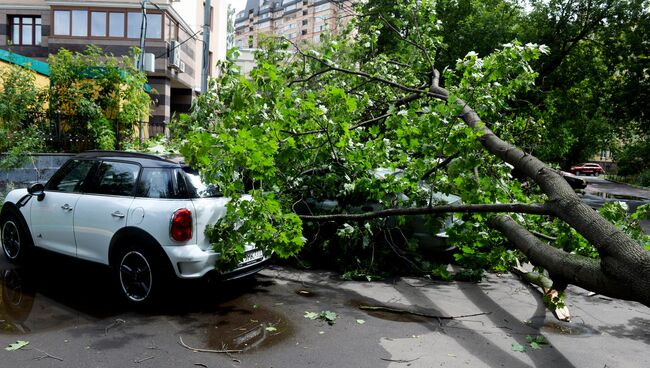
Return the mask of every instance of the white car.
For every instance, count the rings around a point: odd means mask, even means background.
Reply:
[[[173,276],[183,279],[201,278],[213,270],[217,257],[204,233],[205,225],[216,223],[225,213],[228,200],[214,188],[203,184],[197,174],[184,165],[155,156],[143,154],[111,151],[90,151],[71,158],[44,184],[33,184],[27,189],[13,190],[7,195],[0,214],[0,237],[4,254],[11,263],[19,263],[27,259],[35,247],[110,266],[113,270],[121,294],[133,305],[148,303],[163,291]],[[268,258],[251,245],[247,248],[246,258],[237,269],[221,276],[228,279],[246,276],[261,270]]]

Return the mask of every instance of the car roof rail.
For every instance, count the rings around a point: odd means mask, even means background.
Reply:
[[[112,157],[126,157],[146,159],[161,161],[171,163],[177,163],[156,155],[137,152],[123,151],[101,150],[88,150],[78,154],[77,157],[89,158]]]

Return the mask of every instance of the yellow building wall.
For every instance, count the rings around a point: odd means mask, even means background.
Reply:
[[[42,75],[33,71],[32,72],[35,76],[35,83],[38,88],[49,88],[50,82],[50,81],[49,77],[45,76]],[[0,60],[0,73],[4,73],[6,69],[10,68],[13,64],[7,62],[3,60]]]

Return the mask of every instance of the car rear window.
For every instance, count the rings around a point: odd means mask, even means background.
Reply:
[[[188,167],[184,167],[183,170],[188,181],[188,187],[190,194],[193,198],[199,198],[220,197],[224,195],[217,186],[213,184],[207,184],[202,180],[200,175],[197,171],[192,169]]]
[[[181,170],[170,168],[144,168],[139,182],[136,194],[136,197],[177,199],[188,198],[188,191],[185,185],[185,181]]]

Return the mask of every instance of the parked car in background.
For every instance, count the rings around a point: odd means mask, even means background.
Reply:
[[[90,151],[71,158],[44,184],[33,184],[27,189],[12,190],[6,197],[0,213],[0,239],[5,257],[12,263],[26,261],[34,247],[110,266],[120,293],[127,302],[137,305],[148,303],[165,289],[173,277],[184,279],[201,278],[212,271],[219,254],[213,251],[203,231],[206,225],[215,223],[224,216],[229,199],[224,197],[214,188],[203,183],[198,174],[185,165],[152,155],[111,151]],[[262,268],[267,258],[251,245],[247,251],[245,260],[233,271],[222,277],[235,278],[255,273]]]
[[[593,163],[584,163],[579,165],[570,167],[572,168],[569,170],[577,175],[600,175],[605,173],[603,168],[599,164]]]

